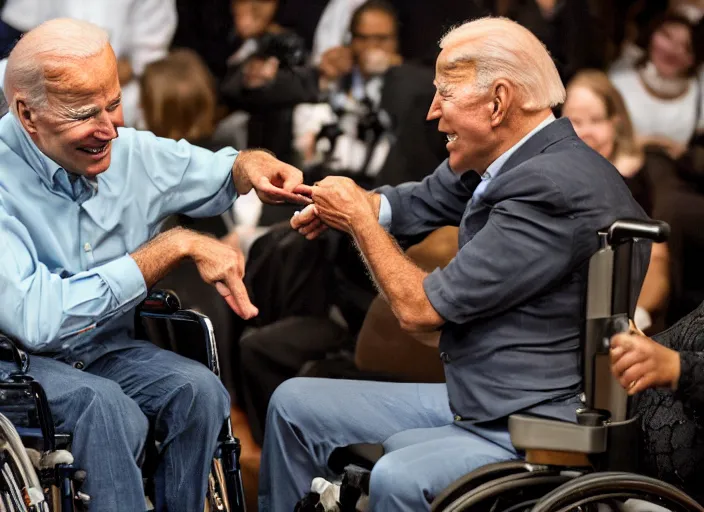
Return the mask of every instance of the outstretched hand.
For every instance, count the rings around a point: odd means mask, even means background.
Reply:
[[[240,152],[236,158],[233,170],[233,177],[237,191],[240,195],[244,195],[254,188],[259,198],[264,202],[270,204],[281,204],[286,202],[305,205],[311,203],[309,188],[302,185],[303,181],[303,173],[294,167],[279,160],[267,152],[260,150],[246,150]]]

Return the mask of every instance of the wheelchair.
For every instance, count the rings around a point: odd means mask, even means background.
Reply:
[[[71,435],[56,432],[44,390],[30,375],[30,358],[11,338],[0,333],[0,360],[13,361],[17,367],[6,380],[0,383],[0,512],[72,512],[90,509],[90,497],[79,490],[87,474],[74,466],[70,451]],[[193,310],[182,310],[177,296],[170,291],[154,290],[137,309],[137,333],[162,348],[171,350],[205,364],[215,375],[220,376],[219,360],[212,325],[209,318]],[[233,435],[229,416],[223,425],[209,474],[205,509],[211,512],[246,512],[239,460],[241,448],[239,440]],[[156,446],[152,443],[147,443],[146,456],[143,466],[146,497],[154,501],[152,476]]]
[[[582,331],[583,407],[577,411],[577,423],[572,423],[523,414],[510,415],[508,423],[511,440],[518,452],[525,454],[524,460],[495,463],[477,469],[458,479],[432,500],[432,512],[559,512],[608,510],[627,511],[632,504],[649,504],[650,508],[637,509],[650,511],[658,506],[671,511],[704,511],[704,507],[676,487],[638,473],[640,418],[630,414],[630,398],[610,372],[610,339],[613,334],[630,330],[629,313],[632,309],[632,267],[634,244],[639,238],[662,243],[669,235],[669,225],[658,221],[620,220],[598,233],[601,248],[590,258],[588,270],[585,320]],[[351,445],[332,454],[329,466],[338,473],[344,467],[340,501],[342,510],[354,510],[359,496],[369,492],[369,476],[360,476],[360,467],[371,468],[384,451],[377,445]]]

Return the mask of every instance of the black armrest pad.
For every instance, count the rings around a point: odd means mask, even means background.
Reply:
[[[12,338],[0,332],[0,360],[4,361],[13,362],[17,365],[19,372],[25,374],[29,369],[29,356],[25,351],[19,348],[19,344]]]
[[[180,300],[176,294],[176,293],[170,290],[164,290],[154,289],[156,290],[151,290],[149,294],[139,307],[138,310],[148,312],[170,313],[178,311],[181,307]]]

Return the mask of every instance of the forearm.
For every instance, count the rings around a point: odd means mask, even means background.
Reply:
[[[426,296],[423,286],[423,281],[428,274],[408,259],[394,241],[375,220],[371,218],[358,224],[353,231],[353,236],[380,291],[387,301],[403,329],[409,331],[432,331],[437,329],[443,322]]]
[[[386,186],[379,188],[378,192],[384,195],[389,202],[393,213],[390,231],[393,235],[405,248],[420,241],[429,233],[440,227],[448,225],[458,226],[476,184],[472,183],[469,188],[454,174],[444,161],[433,174],[416,183],[405,183],[394,187]],[[468,183],[476,176],[475,182],[479,180],[479,176],[475,173],[469,175]]]
[[[141,273],[148,289],[162,279],[185,258],[190,254],[190,245],[193,233],[180,227],[176,227],[159,235],[141,247],[131,254]]]
[[[644,308],[648,313],[653,314],[662,311],[666,305],[669,294],[669,259],[666,245],[662,244],[654,244],[648,269],[638,301],[638,306]]]

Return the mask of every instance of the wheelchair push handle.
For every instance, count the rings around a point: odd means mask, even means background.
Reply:
[[[636,238],[652,240],[657,243],[665,242],[668,238],[670,233],[670,227],[666,222],[655,220],[622,219],[616,221],[608,228],[607,239],[609,245],[613,246]]]

